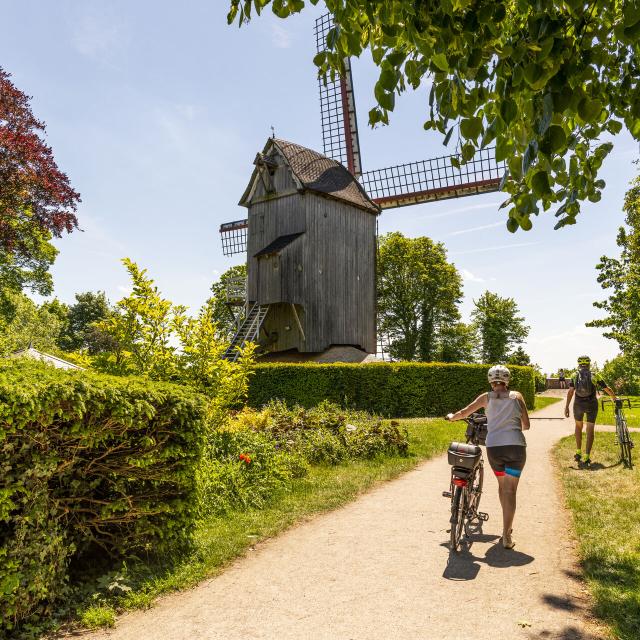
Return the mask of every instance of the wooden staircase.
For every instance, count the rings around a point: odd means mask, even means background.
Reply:
[[[260,330],[269,310],[269,305],[260,305],[255,302],[230,343],[223,356],[226,359],[235,362],[238,358],[240,354],[240,350],[249,342],[256,342],[259,335]]]

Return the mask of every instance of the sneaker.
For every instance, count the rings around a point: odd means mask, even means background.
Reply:
[[[576,453],[574,456],[574,461],[578,463],[579,464],[581,464],[582,460],[582,458],[581,454]]]
[[[590,468],[590,467],[592,463],[590,459],[591,458],[585,458],[583,465],[584,468]]]

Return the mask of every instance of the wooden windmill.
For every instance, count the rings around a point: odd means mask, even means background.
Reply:
[[[496,162],[493,148],[481,149],[472,160],[457,168],[452,165],[450,155],[363,172],[350,62],[346,59],[346,74],[334,80],[319,78],[323,149],[324,155],[285,141],[270,139],[254,161],[255,169],[240,204],[248,207],[250,217],[221,225],[220,231],[224,256],[247,252],[248,278],[245,297],[238,296],[238,287],[245,283],[231,283],[230,308],[237,308],[238,330],[227,352],[229,359],[237,357],[237,347],[249,341],[260,342],[268,352],[319,353],[332,345],[350,345],[368,353],[376,352],[375,321],[376,313],[375,290],[376,214],[383,210],[422,203],[498,191],[505,165]],[[316,50],[323,51],[332,21],[329,13],[315,21]]]

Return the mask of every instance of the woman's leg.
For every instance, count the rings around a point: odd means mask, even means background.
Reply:
[[[499,496],[503,514],[503,529],[502,540],[505,547],[511,546],[512,542],[511,535],[516,508],[516,496],[519,478],[506,473],[503,475],[496,476],[499,484]]]
[[[575,420],[575,433],[576,449],[581,452],[582,446],[582,441],[583,421]]]

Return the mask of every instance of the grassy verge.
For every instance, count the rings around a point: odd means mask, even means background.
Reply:
[[[150,606],[154,599],[167,592],[191,587],[206,578],[218,574],[230,563],[258,542],[274,536],[288,528],[317,514],[337,508],[352,500],[378,482],[391,479],[412,468],[421,461],[444,452],[450,442],[463,437],[465,424],[461,423],[453,425],[441,419],[410,419],[399,421],[408,430],[410,442],[409,455],[346,462],[336,466],[314,466],[306,477],[296,481],[290,491],[277,494],[266,508],[237,511],[210,518],[200,523],[195,539],[195,548],[189,554],[166,565],[140,565],[129,568],[121,580],[129,590],[117,596],[104,596],[95,604],[96,598],[93,594],[80,613],[80,622],[87,627],[111,626],[114,622],[116,611]]]
[[[626,400],[624,401],[623,410],[629,427],[640,427],[640,397],[636,396],[629,396],[631,407],[628,406]],[[614,408],[611,402],[604,402],[604,411],[600,404],[597,420],[597,424],[610,425],[615,425],[615,417]]]
[[[640,502],[638,498],[638,487],[640,483],[640,469],[637,465],[632,472],[618,464],[618,449],[612,433],[597,433],[593,457],[596,462],[591,470],[576,470],[572,461],[575,445],[572,437],[564,438],[556,447],[554,452],[561,475],[568,505],[571,509],[579,544],[579,553],[585,577],[595,600],[595,613],[611,626],[614,636],[621,640],[637,640],[640,636]],[[635,463],[639,462],[636,449]]]
[[[563,399],[559,397],[543,396],[536,395],[535,398],[534,411],[536,411],[555,403]]]

